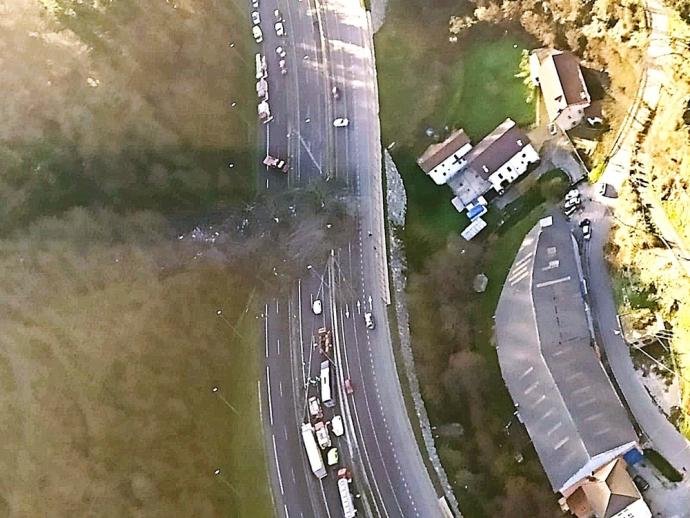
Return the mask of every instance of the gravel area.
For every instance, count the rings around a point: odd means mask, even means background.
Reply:
[[[421,394],[419,383],[416,374],[409,325],[409,315],[406,304],[406,261],[403,244],[396,234],[396,229],[404,227],[407,199],[404,185],[401,177],[388,151],[384,149],[385,157],[385,169],[387,184],[387,203],[389,228],[390,252],[390,265],[398,330],[404,366],[408,380],[408,384],[429,459],[443,488],[447,502],[456,516],[462,517],[458,504],[436,450],[429,420]]]

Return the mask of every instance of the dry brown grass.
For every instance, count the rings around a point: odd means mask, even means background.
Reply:
[[[256,359],[256,319],[246,305],[249,288],[239,273],[230,270],[218,260],[193,259],[196,245],[168,239],[165,225],[155,215],[138,215],[122,219],[106,213],[92,214],[77,210],[64,221],[44,221],[22,237],[0,242],[0,319],[3,324],[0,354],[0,412],[3,416],[0,485],[1,516],[267,516],[270,509],[258,415]],[[246,340],[239,340],[215,313],[220,306],[233,324],[238,322]],[[239,418],[209,389],[219,384],[225,398],[242,413]],[[212,474],[217,466],[237,493]]]
[[[229,106],[236,98],[251,109],[251,73],[242,60],[252,48],[245,15],[234,3],[217,0],[146,1],[124,0],[0,0],[0,297],[0,443],[0,516],[269,516],[271,512],[258,413],[256,342],[258,330],[248,303],[249,280],[231,264],[232,251],[215,251],[213,260],[196,256],[195,244],[176,240],[161,214],[186,209],[201,211],[247,196],[255,122]],[[240,320],[241,341],[215,313],[220,306],[230,321]],[[228,176],[227,161],[230,155],[247,181]],[[240,411],[238,417],[209,389],[218,384],[224,397]],[[223,477],[212,475],[219,466]]]

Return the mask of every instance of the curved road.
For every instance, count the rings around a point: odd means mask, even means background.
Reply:
[[[318,258],[288,296],[267,301],[264,310],[264,351],[266,367],[259,389],[276,508],[280,516],[342,516],[334,474],[320,481],[310,473],[298,427],[306,418],[306,397],[318,393],[307,381],[317,375],[322,356],[311,346],[317,329],[325,324],[333,330],[335,349],[330,357],[338,384],[338,406],[325,412],[327,420],[336,413],[344,416],[346,435],[334,440],[340,452],[340,463],[354,471],[353,493],[361,494],[356,506],[362,516],[409,517],[440,516],[438,497],[426,470],[405,408],[394,360],[386,308],[388,297],[381,176],[380,130],[372,35],[367,14],[356,0],[309,0],[262,1],[260,9],[264,41],[261,47],[268,60],[270,105],[274,119],[266,127],[266,149],[271,155],[290,160],[291,170],[288,176],[268,170],[261,180],[262,187],[274,191],[305,184],[315,178],[339,177],[348,188],[356,211],[357,233],[345,249],[335,250],[323,265]],[[285,21],[287,36],[278,37],[272,27],[276,7]],[[287,75],[279,74],[276,47],[280,45],[286,50]],[[365,309],[373,311],[378,326],[373,331],[365,328],[363,316]],[[310,311],[313,298],[323,300],[323,313],[317,316]],[[348,117],[349,128],[333,128],[334,117]],[[346,396],[342,382],[348,377],[355,389],[353,396]],[[336,101],[330,91],[336,85],[341,96]]]

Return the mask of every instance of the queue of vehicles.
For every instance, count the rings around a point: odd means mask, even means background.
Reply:
[[[339,451],[333,444],[329,430],[337,437],[343,436],[345,432],[342,417],[334,414],[330,421],[325,421],[323,407],[333,409],[336,404],[332,386],[331,365],[329,357],[332,347],[332,334],[330,329],[323,327],[318,330],[318,346],[325,359],[321,362],[319,380],[320,396],[309,396],[307,403],[309,420],[301,425],[301,435],[311,470],[318,479],[322,479],[328,475],[324,461],[324,451],[326,456],[326,464],[330,467],[336,467],[339,462]],[[273,119],[269,103],[268,70],[265,55],[256,52],[256,91],[258,99],[258,116],[263,124],[267,124]],[[354,518],[357,512],[350,489],[352,478],[350,471],[345,467],[337,470],[337,485],[342,508],[345,518]],[[259,10],[259,0],[251,0],[253,11],[251,12],[252,34],[257,44],[263,43],[262,19]],[[267,154],[262,163],[268,167],[287,173],[289,168],[287,161]],[[278,38],[287,35],[281,12],[277,9],[273,11],[274,17],[273,27]],[[286,57],[287,53],[282,45],[275,48],[281,75],[287,75]],[[350,124],[348,118],[340,117],[333,121],[333,127],[346,127]],[[312,310],[315,315],[320,315],[322,311],[321,301],[317,299],[312,302]],[[351,380],[346,379],[344,383],[345,393],[350,394],[354,393]],[[340,91],[335,85],[332,90],[334,100],[340,99]],[[373,317],[366,319],[367,328],[373,329]]]
[[[302,432],[303,442],[312,472],[319,479],[326,477],[328,473],[327,468],[337,468],[337,477],[338,491],[344,516],[353,517],[357,514],[350,488],[352,478],[349,470],[342,467],[338,468],[340,459],[338,447],[334,443],[333,437],[342,437],[345,432],[342,416],[333,414],[329,422],[325,417],[325,410],[335,409],[336,399],[333,387],[332,364],[331,356],[332,350],[332,331],[324,326],[317,330],[314,345],[322,359],[318,381],[319,394],[308,397],[307,402],[308,419],[302,426]],[[320,315],[322,311],[320,298],[312,301],[312,309],[315,315]],[[350,395],[353,391],[351,381],[347,378],[344,382],[345,392]]]

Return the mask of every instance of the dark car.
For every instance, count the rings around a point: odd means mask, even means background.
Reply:
[[[586,218],[581,221],[579,225],[582,229],[583,237],[585,240],[589,240],[591,237],[591,224],[589,219]]]
[[[640,491],[642,492],[646,491],[649,487],[649,483],[640,475],[636,475],[633,479],[633,481]]]

